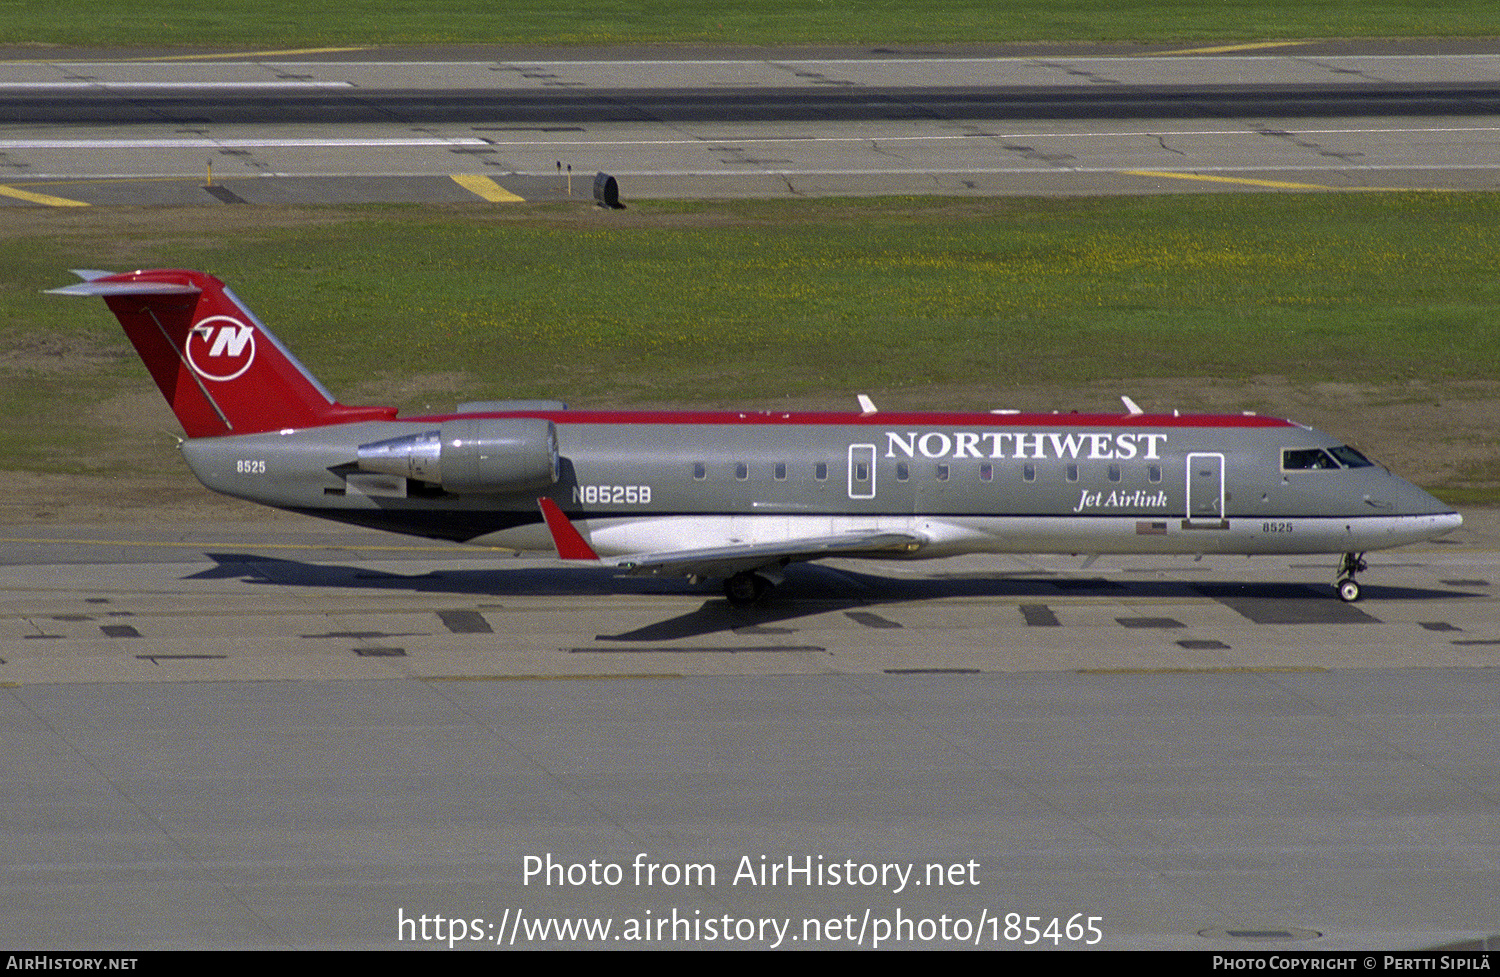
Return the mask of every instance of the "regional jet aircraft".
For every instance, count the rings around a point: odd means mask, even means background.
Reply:
[[[627,573],[722,579],[731,602],[752,603],[776,583],[789,563],[832,557],[920,559],[975,553],[1340,554],[1336,590],[1345,601],[1357,600],[1364,552],[1433,538],[1459,527],[1462,518],[1447,505],[1333,438],[1289,421],[1251,415],[1151,415],[1134,407],[1126,414],[882,413],[863,397],[861,413],[705,412],[667,413],[569,410],[561,401],[499,401],[462,404],[451,414],[398,417],[396,408],[342,406],[221,281],[202,272],[149,269],[132,273],[77,272],[84,282],[55,290],[56,294],[101,296],[116,315],[186,431],[182,452],[193,473],[210,489],[279,508],[431,538],[557,552],[562,559],[610,560]]]

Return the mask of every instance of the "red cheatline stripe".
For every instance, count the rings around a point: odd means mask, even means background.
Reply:
[[[1296,426],[1284,419],[1254,415],[1051,414],[1047,413],[1001,414],[971,413],[911,413],[883,412],[874,414],[758,412],[671,412],[573,410],[557,412],[499,412],[492,414],[430,415],[404,417],[400,420],[416,423],[437,423],[459,417],[542,417],[561,424],[769,425],[971,427],[1075,428],[1080,427],[1138,429],[1167,428],[1276,428]]]

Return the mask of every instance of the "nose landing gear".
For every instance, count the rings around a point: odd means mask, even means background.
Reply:
[[[1339,566],[1336,585],[1340,599],[1347,603],[1356,602],[1360,596],[1360,586],[1355,578],[1356,574],[1368,569],[1362,553],[1344,553]]]

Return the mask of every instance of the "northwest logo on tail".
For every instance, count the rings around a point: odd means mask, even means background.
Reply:
[[[185,347],[186,361],[198,375],[206,379],[219,382],[231,381],[243,375],[253,363],[256,350],[254,328],[231,316],[217,315],[200,320],[189,333]]]

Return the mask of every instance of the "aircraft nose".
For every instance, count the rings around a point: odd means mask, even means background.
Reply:
[[[1458,515],[1453,507],[1413,484],[1404,481],[1396,501],[1398,509],[1405,513],[1417,514]]]
[[[1390,485],[1382,487],[1384,491],[1373,491],[1364,497],[1366,504],[1378,511],[1384,511],[1396,516],[1415,517],[1421,523],[1422,535],[1426,538],[1431,538],[1448,533],[1460,527],[1463,522],[1462,516],[1451,506],[1419,487],[1392,475]]]

